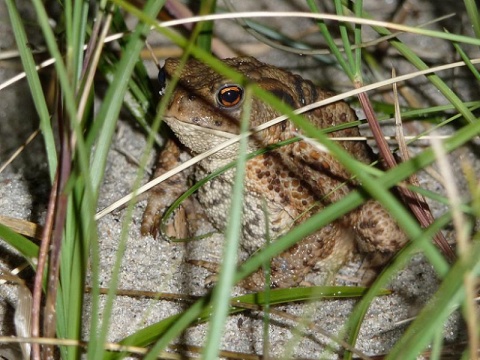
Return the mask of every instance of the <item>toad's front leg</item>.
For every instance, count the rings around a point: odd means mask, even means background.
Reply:
[[[162,217],[166,209],[182,194],[188,189],[188,177],[191,171],[187,169],[173,176],[151,189],[148,195],[148,202],[145,210],[143,216],[141,228],[141,233],[144,235],[152,234],[155,238],[158,235]],[[154,178],[158,177],[180,165],[185,160],[186,154],[174,140],[168,139],[159,156],[154,174]],[[166,235],[179,238],[187,237],[189,234],[187,215],[185,215],[185,204],[175,214],[171,220],[167,224]]]

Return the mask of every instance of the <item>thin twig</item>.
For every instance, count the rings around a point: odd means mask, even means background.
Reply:
[[[381,155],[387,168],[393,168],[398,165],[384,138],[374,111],[366,91],[358,95],[360,103],[362,106]],[[429,207],[425,200],[420,198],[417,194],[405,187],[397,187],[400,195],[403,201],[410,209],[419,222],[421,226],[425,228],[432,224],[434,220]],[[438,232],[435,237],[435,242],[449,262],[453,263],[456,258],[455,254],[441,232]]]
[[[58,173],[57,171],[51,190],[48,204],[47,213],[41,239],[42,239],[39,251],[38,263],[34,281],[34,286],[32,300],[32,315],[31,317],[32,321],[31,332],[33,338],[40,338],[40,313],[42,293],[42,284],[50,243],[52,230],[54,219],[55,207],[58,185]],[[32,360],[40,360],[40,348],[39,343],[32,343]]]
[[[60,262],[60,256],[63,233],[67,211],[68,196],[65,188],[71,172],[72,157],[72,153],[70,131],[68,126],[69,122],[64,115],[62,103],[58,101],[58,107],[57,111],[58,115],[59,129],[61,140],[61,148],[60,152],[61,160],[58,172],[58,181],[57,194],[55,206],[55,212],[54,225],[52,233],[52,240],[47,291],[47,296],[45,304],[44,325],[44,335],[47,337],[54,337],[56,330],[56,299],[58,284],[58,278]],[[54,359],[54,348],[51,346],[45,346],[44,359]]]
[[[3,165],[0,166],[0,173],[2,173],[5,168],[18,157],[18,156],[33,139],[39,134],[40,130],[38,127],[27,139],[26,139],[23,145],[19,146],[19,148],[5,161]]]

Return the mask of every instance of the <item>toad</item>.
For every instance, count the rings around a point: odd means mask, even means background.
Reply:
[[[303,139],[249,159],[246,164],[241,245],[250,254],[265,246],[268,226],[268,236],[273,240],[330,204],[339,200],[359,185],[335,157]],[[239,134],[245,93],[242,85],[234,83],[200,61],[189,59],[178,75],[179,60],[167,59],[159,75],[162,89],[173,76],[178,76],[178,82],[168,103],[164,119],[185,149],[181,148],[174,140],[168,140],[159,157],[155,177],[178,165],[186,150],[192,156],[210,149],[234,135]],[[306,275],[317,267],[339,268],[356,250],[366,254],[375,265],[386,263],[406,242],[407,238],[387,211],[376,201],[368,200],[363,205],[312,234],[271,261],[271,287],[289,287],[302,284]],[[295,109],[332,96],[332,94],[315,86],[312,82],[282,69],[263,63],[251,57],[241,57],[223,60],[227,65]],[[163,210],[188,188],[187,178],[192,175],[197,181],[237,159],[238,145],[232,145],[199,162],[191,170],[176,175],[152,190],[144,215],[141,229],[144,234],[157,232]],[[233,168],[210,180],[195,194],[205,215],[217,229],[224,230],[228,220],[235,169]],[[303,114],[305,118],[322,130],[357,120],[348,103],[340,101]],[[300,134],[294,123],[287,120],[252,135],[249,139],[249,151],[258,150]],[[280,115],[276,109],[253,96],[251,103],[249,125],[252,129]],[[339,141],[340,145],[359,161],[369,164],[375,160],[372,151],[364,141]],[[259,271],[241,283],[245,288],[260,289],[264,286],[264,273]],[[329,133],[330,137],[360,137],[357,126]]]

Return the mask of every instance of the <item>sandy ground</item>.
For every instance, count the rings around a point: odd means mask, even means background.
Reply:
[[[119,288],[190,294],[205,294],[204,280],[209,274],[204,270],[187,264],[185,259],[202,259],[214,261],[221,258],[222,234],[216,234],[210,238],[186,245],[140,236],[139,227],[145,203],[139,203],[135,209],[129,232],[119,278]],[[434,271],[419,254],[389,285],[395,294],[375,300],[366,318],[358,344],[359,350],[370,355],[385,353],[398,339],[408,324],[401,322],[415,315],[434,293],[438,285]],[[43,220],[48,192],[48,179],[41,138],[37,138],[17,159],[0,174],[0,214],[39,222]],[[138,169],[125,155],[138,159],[142,156],[146,136],[127,121],[120,121],[109,158],[99,206],[101,209],[131,191]],[[0,92],[0,164],[39,126],[26,82],[22,81]],[[116,300],[111,319],[110,341],[117,341],[139,329],[178,312],[182,304],[152,299],[119,296]],[[262,353],[262,324],[261,315],[249,313],[230,317],[222,341],[222,349],[250,353]],[[350,300],[334,300],[305,305],[296,304],[281,309],[298,316],[307,316],[324,331],[335,334],[345,323],[355,302]],[[289,68],[338,91],[348,88],[348,81],[330,68],[320,70],[311,58],[285,54],[278,51],[256,54],[260,60]],[[124,211],[117,211],[98,221],[101,257],[100,285],[108,288],[112,266],[116,259]],[[294,343],[293,355],[306,358],[333,358],[325,349],[328,340],[316,331]],[[0,335],[13,335],[12,321],[16,300],[16,287],[8,285],[0,285]],[[281,356],[292,336],[292,323],[275,318],[270,327],[271,355]],[[0,2],[0,33],[7,35],[0,40],[0,49],[14,49],[14,44],[4,3]],[[420,52],[432,59],[450,50],[446,44],[429,40],[419,40]],[[0,269],[13,269],[22,262],[7,245],[0,241]],[[407,23],[422,23],[440,14],[440,10],[427,4],[417,5],[418,14],[408,17]],[[416,88],[419,101],[446,103],[422,78]],[[252,38],[244,35],[238,40],[239,27],[232,28],[224,23],[217,27],[227,43],[248,43]],[[302,26],[307,28],[309,24],[303,21],[270,20],[269,24],[281,28],[285,33],[297,34]],[[200,344],[208,329],[204,324],[190,329],[181,341],[190,344]],[[445,329],[445,338],[448,343],[463,337],[458,317],[454,316]],[[2,61],[0,67],[0,83],[21,71],[17,61]],[[338,276],[337,281],[349,283],[356,281],[358,261],[347,265]],[[263,10],[272,8],[271,1],[242,1],[243,10]],[[0,355],[9,360],[18,358],[19,354],[13,345],[0,346]],[[424,175],[421,179],[422,185],[434,191],[442,191],[442,187]],[[474,98],[478,89],[472,88],[467,80],[462,88],[465,97]],[[454,156],[463,156],[478,164],[478,160],[467,148]],[[407,72],[405,65],[393,58],[399,72]],[[460,88],[453,73],[448,77],[455,89]],[[395,8],[385,2],[382,14],[387,14]],[[303,5],[282,5],[296,10],[303,9]],[[438,215],[445,210],[436,205],[433,215]],[[89,299],[87,295],[85,315],[89,319]],[[155,154],[151,153],[150,164],[154,162]],[[448,13],[448,2],[442,13]],[[277,1],[274,10],[281,10]],[[449,61],[444,57],[441,62]]]

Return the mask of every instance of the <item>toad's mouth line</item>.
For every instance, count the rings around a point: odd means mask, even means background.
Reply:
[[[170,116],[164,115],[163,119],[168,126],[176,133],[191,134],[207,134],[226,139],[230,139],[235,137],[239,135],[239,134],[224,131],[210,128],[205,126],[201,126],[191,123],[183,121],[174,116]]]

